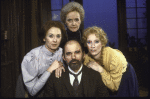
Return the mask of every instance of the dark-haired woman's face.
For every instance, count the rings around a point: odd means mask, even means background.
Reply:
[[[73,12],[68,13],[66,17],[66,24],[69,30],[73,32],[76,32],[80,27],[81,22],[80,15],[77,11],[73,11]]]
[[[48,50],[52,52],[55,52],[59,46],[62,38],[61,34],[61,30],[60,29],[56,27],[53,27],[49,29],[46,34],[45,38],[42,40],[45,41],[45,45]]]

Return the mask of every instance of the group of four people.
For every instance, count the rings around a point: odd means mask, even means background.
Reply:
[[[21,69],[24,83],[28,93],[29,93],[29,96],[54,97],[104,97],[104,96],[108,97],[111,93],[108,91],[114,92],[118,91],[119,87],[122,77],[126,71],[128,63],[122,52],[116,49],[112,49],[111,47],[106,47],[107,41],[107,35],[102,28],[95,26],[85,29],[83,33],[80,28],[81,23],[84,19],[84,11],[83,6],[76,2],[70,2],[64,6],[61,10],[61,15],[60,13],[62,23],[58,21],[50,21],[46,22],[42,29],[42,32],[39,33],[40,38],[45,42],[45,44],[33,49],[25,55],[21,65]],[[85,53],[85,46],[88,50],[88,53]],[[67,29],[64,29],[66,25]]]

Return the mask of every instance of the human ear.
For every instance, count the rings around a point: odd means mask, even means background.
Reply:
[[[64,61],[66,61],[64,55],[64,53],[62,56]]]
[[[85,59],[85,50],[83,53],[83,59]]]
[[[43,40],[45,43],[45,38]]]

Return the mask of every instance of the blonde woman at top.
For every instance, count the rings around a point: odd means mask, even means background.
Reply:
[[[62,22],[66,27],[66,31],[68,36],[68,40],[75,39],[79,40],[80,42],[82,35],[82,30],[81,32],[82,28],[81,30],[81,24],[84,20],[84,15],[85,13],[82,5],[77,2],[70,2],[68,3],[64,6],[63,6],[61,10],[60,17]]]
[[[107,34],[99,27],[93,26],[94,27],[90,27],[86,29],[85,30],[82,39],[82,41],[84,44],[88,49],[88,53],[85,57],[84,64],[85,65],[100,73],[101,77],[102,75],[102,80],[105,85],[113,92],[118,90],[122,78],[122,74],[123,75],[125,71],[126,73],[127,64],[128,64],[125,57],[122,52],[116,49],[114,49],[110,47],[106,47],[107,41],[108,43]]]
[[[60,14],[60,17],[62,22],[66,27],[66,32],[68,39],[66,40],[70,40],[75,39],[79,41],[81,41],[82,37],[82,33],[81,29],[82,31],[81,25],[84,20],[85,11],[84,10],[82,5],[77,2],[70,2],[68,3],[62,7]],[[55,74],[57,78],[61,77],[62,69],[65,71],[65,69],[61,67],[61,68],[56,69],[56,70]]]

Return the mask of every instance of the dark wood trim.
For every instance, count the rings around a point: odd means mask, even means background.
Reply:
[[[150,28],[149,28],[150,27],[150,14],[148,12],[150,12],[150,6],[149,5],[150,3],[149,3],[150,2],[149,0],[146,0],[146,10],[147,10],[147,35],[148,37],[146,38],[147,39],[148,45],[147,45],[147,51],[148,53],[147,54],[148,54],[148,60],[150,59],[150,51],[148,51],[150,49],[150,43],[149,42],[150,42],[150,40],[148,38],[150,38],[150,34],[149,33],[150,33]],[[150,64],[150,61],[148,61],[148,64]],[[149,93],[148,96],[149,96]],[[150,74],[150,73],[148,75]],[[149,2],[148,1],[149,1]],[[150,88],[150,87],[149,88]]]
[[[33,0],[29,1],[31,0],[25,0],[24,2],[25,16],[25,47],[26,45],[25,49],[25,53],[29,52],[31,49],[31,6],[32,2],[31,1]]]
[[[81,3],[79,4],[83,5],[83,0],[73,0],[76,2]]]
[[[150,25],[150,14],[147,12],[150,12],[150,6],[147,4],[150,4],[148,1],[149,0],[146,0],[146,5],[147,15],[146,13],[147,17],[147,31],[148,37],[146,37],[149,38],[150,38],[150,33],[149,35],[150,31],[150,27],[149,29]],[[150,46],[149,45],[150,43],[148,43],[148,48],[149,49]],[[148,39],[147,39],[147,43],[148,41]],[[148,51],[148,52],[149,52],[150,51]]]
[[[120,50],[125,53],[125,52],[127,49],[127,32],[126,17],[126,1],[124,0],[117,0],[117,6],[118,20],[118,36],[119,46],[119,50]]]

